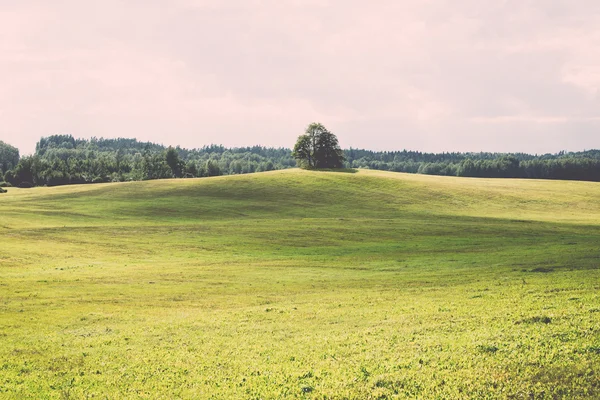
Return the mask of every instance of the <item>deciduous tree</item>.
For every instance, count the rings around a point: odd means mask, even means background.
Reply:
[[[341,168],[345,159],[343,152],[340,147],[337,137],[326,129],[321,123],[312,123],[307,128],[304,134],[299,136],[294,148],[292,155],[300,166],[306,168]]]

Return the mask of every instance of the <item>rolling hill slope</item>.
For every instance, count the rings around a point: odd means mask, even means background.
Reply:
[[[443,177],[361,170],[357,173],[314,172],[295,170],[285,170],[258,174],[183,180],[168,180],[92,185],[79,185],[50,188],[14,189],[2,197],[2,211],[5,223],[10,225],[14,216],[16,225],[32,219],[38,225],[60,225],[66,216],[86,225],[101,225],[114,219],[125,222],[138,223],[147,217],[152,224],[169,223],[188,223],[203,220],[250,218],[399,218],[408,215],[465,216],[595,224],[600,222],[600,183],[535,180],[487,179]]]
[[[290,170],[240,176],[9,190],[0,201],[0,397],[71,398],[303,398],[589,398],[599,395],[600,301],[600,184],[585,182],[468,179],[363,171],[353,173]]]

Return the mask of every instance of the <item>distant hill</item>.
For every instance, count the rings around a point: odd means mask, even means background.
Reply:
[[[17,209],[26,210],[30,203],[35,205],[30,214],[26,211],[18,218],[50,226],[57,224],[62,227],[64,218],[85,226],[111,224],[117,219],[120,224],[139,223],[147,219],[154,224],[183,224],[207,220],[220,220],[298,218],[361,218],[384,219],[423,218],[434,221],[437,215],[451,217],[502,218],[506,220],[586,223],[600,224],[600,186],[584,182],[561,182],[545,180],[491,179],[474,179],[364,170],[349,172],[306,171],[299,168],[246,175],[213,177],[209,179],[175,179],[93,185],[80,185],[63,188],[24,191],[12,189],[3,198],[5,215],[3,223],[9,227]],[[14,211],[10,205],[11,201],[16,201]],[[27,204],[16,204],[27,198]]]

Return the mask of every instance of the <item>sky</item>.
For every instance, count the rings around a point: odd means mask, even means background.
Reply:
[[[292,147],[298,135],[313,121],[321,122],[338,137],[341,146],[382,150],[530,152],[535,154],[600,148],[600,2],[596,0],[401,0],[129,0],[0,0],[0,139],[19,148],[22,154],[31,153],[40,137],[58,133],[82,137],[134,137],[140,140],[192,148],[214,143],[232,147],[255,145]]]

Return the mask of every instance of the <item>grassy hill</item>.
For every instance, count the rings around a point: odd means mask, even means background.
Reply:
[[[600,396],[600,184],[583,182],[451,178],[369,171],[341,173],[288,170],[242,176],[9,190],[0,200],[0,397],[19,398],[295,398],[587,398]]]

